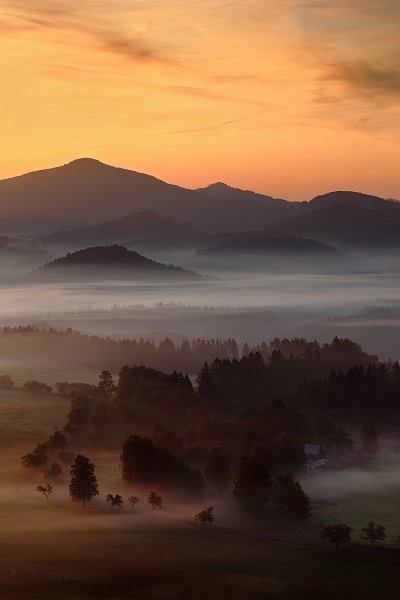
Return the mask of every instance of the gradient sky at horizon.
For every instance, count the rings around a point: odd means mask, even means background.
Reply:
[[[1,117],[0,178],[61,164],[82,156],[90,156],[108,163],[152,174],[162,179],[188,187],[202,186],[217,180],[292,200],[303,200],[332,189],[352,189],[400,199],[399,163],[400,105],[400,55],[399,50],[400,4],[398,0],[241,0],[205,0],[201,3],[183,0],[0,0],[0,29]]]

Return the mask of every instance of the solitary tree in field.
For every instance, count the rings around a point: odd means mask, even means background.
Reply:
[[[386,537],[386,531],[384,526],[376,524],[373,520],[367,526],[361,529],[363,534],[361,538],[371,543],[372,548],[376,541],[383,541]]]
[[[162,500],[161,496],[157,493],[152,491],[149,496],[148,498],[148,502],[152,508],[152,513],[156,508],[161,509],[162,507]]]
[[[351,543],[351,534],[353,530],[349,525],[345,524],[326,525],[321,531],[321,536],[330,540],[335,546],[337,551],[342,543]]]
[[[99,494],[97,479],[95,473],[95,467],[85,455],[78,454],[75,459],[70,472],[71,478],[69,486],[70,495],[73,501],[82,502],[84,506],[92,499]]]
[[[214,515],[213,513],[214,507],[212,506],[208,507],[204,507],[204,509],[194,516],[194,520],[195,520],[199,522],[204,526],[206,522],[207,523],[212,524],[214,521]]]
[[[53,487],[48,483],[44,485],[40,484],[36,487],[36,490],[40,493],[48,500],[50,495],[53,493]]]
[[[135,496],[132,496],[128,498],[128,502],[131,508],[134,509],[135,505],[140,502],[140,500],[139,498]]]
[[[112,509],[116,506],[120,508],[122,508],[123,503],[123,498],[118,494],[117,493],[114,497],[112,494],[107,494],[106,499],[107,502],[111,502],[111,509]]]

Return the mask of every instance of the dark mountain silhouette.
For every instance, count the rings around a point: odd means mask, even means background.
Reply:
[[[194,228],[188,223],[181,224],[171,217],[164,217],[155,212],[147,211],[143,211],[130,214],[124,217],[111,221],[107,221],[94,226],[75,229],[67,231],[59,231],[42,238],[42,242],[51,244],[88,243],[101,242],[106,243],[131,240],[136,239],[144,239],[148,240],[155,239],[183,239],[193,236],[195,232]]]
[[[266,232],[276,235],[308,237],[345,248],[354,246],[375,247],[387,248],[400,245],[400,206],[393,202],[390,208],[362,208],[355,206],[334,205],[301,214],[287,220],[282,221]]]
[[[41,233],[62,229],[93,227],[93,223],[100,223],[104,230],[114,227],[107,222],[121,220],[121,216],[127,215],[134,220],[132,213],[157,213],[163,217],[175,219],[178,223],[190,222],[194,227],[210,232],[234,232],[240,230],[261,230],[278,232],[282,236],[300,235],[326,241],[335,241],[342,237],[327,237],[328,233],[324,231],[326,218],[322,212],[330,209],[341,218],[345,219],[351,214],[344,211],[352,209],[359,211],[357,226],[363,239],[372,226],[375,237],[384,239],[383,230],[394,226],[389,215],[396,221],[400,212],[400,203],[355,192],[334,192],[317,197],[308,202],[289,202],[253,192],[233,188],[219,182],[198,190],[191,190],[166,183],[149,175],[110,166],[86,157],[63,166],[31,173],[0,181],[0,234],[32,232]],[[144,236],[150,235],[149,224],[137,222],[135,236],[142,230]],[[94,238],[92,242],[112,241],[107,237]],[[375,212],[372,225],[367,209]],[[114,241],[125,241],[122,235]],[[158,228],[153,217],[153,227]],[[342,225],[345,229],[348,225],[343,221]],[[115,226],[124,228],[121,222]],[[100,230],[93,235],[102,235]],[[77,236],[85,234],[81,231]]]
[[[227,255],[246,254],[254,255],[255,254],[297,257],[301,255],[315,257],[341,257],[345,255],[333,247],[324,243],[310,239],[294,237],[275,238],[271,237],[256,237],[254,238],[233,238],[211,247],[198,250],[198,254],[205,255],[219,255],[223,254]]]
[[[277,199],[267,195],[260,194],[250,190],[243,190],[233,187],[221,182],[217,182],[206,187],[197,189],[197,191],[219,199],[230,200],[244,200],[253,202],[257,202],[261,206],[267,206],[271,208],[291,210],[296,207],[291,202],[281,199]]]
[[[91,247],[77,251],[56,259],[43,266],[37,273],[58,273],[62,275],[72,273],[78,273],[87,276],[93,274],[97,276],[100,270],[102,274],[118,273],[118,272],[153,275],[190,276],[197,276],[197,274],[173,265],[166,265],[152,260],[134,251],[129,250],[122,246],[116,244],[109,246],[101,246]]]
[[[339,205],[352,207],[376,209],[385,209],[398,208],[398,204],[392,200],[388,200],[375,196],[352,191],[334,191],[326,194],[317,196],[308,202],[308,208],[314,210],[320,208],[325,208]]]
[[[235,229],[242,227],[267,226],[277,218],[275,210],[254,200],[233,199],[217,199],[206,194],[169,184],[148,175],[107,165],[91,158],[76,160],[63,166],[31,173],[0,181],[0,220],[3,232],[13,231],[22,232],[50,232],[56,229],[90,226],[95,222],[117,219],[132,212],[145,211],[155,211],[166,217],[173,217],[180,222],[189,221],[197,227],[204,227],[216,230]]]

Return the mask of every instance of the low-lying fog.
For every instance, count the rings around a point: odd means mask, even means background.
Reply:
[[[194,251],[147,249],[145,255],[158,261],[177,264],[206,276],[197,280],[129,280],[128,276],[124,280],[50,281],[35,282],[3,262],[0,284],[0,325],[31,323],[45,323],[57,327],[67,327],[114,337],[144,337],[155,340],[168,336],[180,340],[185,337],[234,337],[240,342],[256,343],[276,337],[303,336],[324,342],[337,335],[348,336],[362,343],[366,350],[383,358],[400,358],[400,349],[397,344],[397,333],[400,326],[400,312],[391,315],[389,323],[369,310],[400,309],[400,272],[384,269],[385,261],[372,260],[344,263],[299,262],[293,259],[275,264],[261,257],[223,260],[195,256]],[[30,263],[44,264],[44,256],[41,250]],[[47,261],[64,251],[48,251]]]

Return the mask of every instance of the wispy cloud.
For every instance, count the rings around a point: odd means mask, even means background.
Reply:
[[[27,0],[5,0],[5,9],[0,15],[0,29],[14,33],[19,31],[46,32],[52,32],[56,34],[55,40],[62,44],[66,42],[59,34],[63,31],[82,36],[92,47],[121,56],[127,59],[139,62],[153,62],[177,64],[178,60],[172,56],[172,50],[158,43],[143,32],[136,34],[129,30],[124,21],[124,13],[118,10],[118,4],[114,5],[94,0],[83,3],[72,0],[60,0],[56,3],[52,0],[31,1]]]
[[[180,173],[199,164],[210,172],[224,164],[240,173],[266,172],[265,159],[268,155],[268,177],[278,179],[282,169],[304,173],[311,163],[316,177],[336,178],[339,164],[344,171],[363,168],[361,157],[370,154],[372,165],[377,161],[376,144],[380,144],[381,156],[394,162],[400,129],[399,97],[400,89],[400,56],[397,44],[400,24],[400,0],[202,0],[0,0],[0,58],[3,80],[2,103],[15,118],[6,123],[10,144],[3,144],[0,166],[12,162],[7,149],[13,147],[15,162],[25,152],[27,165],[35,164],[36,157],[82,147],[98,148],[102,159],[109,162],[122,150],[137,161],[147,157]],[[151,171],[153,162],[125,165]],[[346,152],[360,162],[355,167]],[[283,193],[278,185],[274,194]]]
[[[385,65],[373,64],[365,60],[361,60],[353,62],[328,65],[328,72],[325,77],[326,80],[338,81],[343,82],[353,89],[357,89],[364,94],[377,95],[393,95],[397,97],[400,95],[400,67],[395,69]]]

